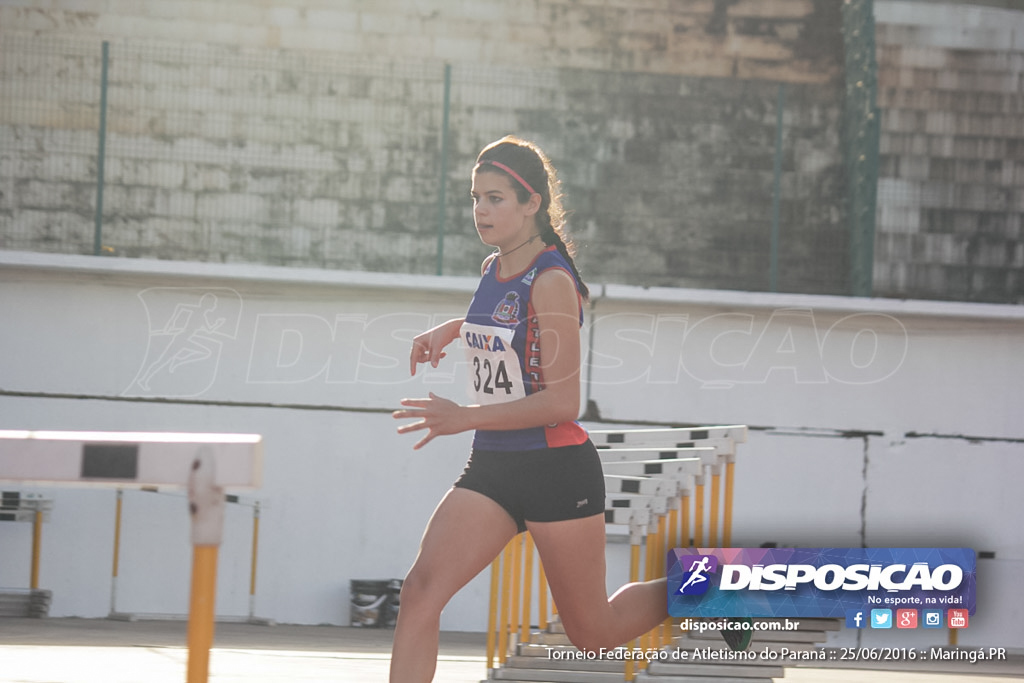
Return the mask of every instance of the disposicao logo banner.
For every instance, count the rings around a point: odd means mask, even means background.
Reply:
[[[668,612],[673,617],[844,617],[848,610],[866,610],[884,608],[948,609],[954,608],[975,613],[976,561],[974,550],[965,548],[688,548],[671,550],[668,555]]]

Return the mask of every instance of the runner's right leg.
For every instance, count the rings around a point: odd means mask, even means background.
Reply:
[[[463,488],[453,488],[444,497],[433,514],[424,533],[418,555],[403,584],[401,592],[399,613],[394,636],[390,674],[391,683],[430,683],[435,672],[438,649],[439,623],[441,611],[455,593],[491,563],[494,558],[517,533],[516,524],[506,510],[485,495]]]

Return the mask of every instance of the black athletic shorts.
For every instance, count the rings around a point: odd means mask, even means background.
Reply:
[[[588,439],[584,444],[546,449],[519,451],[499,451],[474,449],[463,473],[453,486],[475,491],[489,497],[503,507],[515,521],[520,532],[526,531],[525,521],[544,522],[571,520],[603,513],[605,508],[605,491],[602,467],[596,448]]]

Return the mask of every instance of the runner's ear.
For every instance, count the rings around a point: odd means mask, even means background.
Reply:
[[[542,201],[541,195],[537,193],[532,193],[530,198],[526,203],[524,210],[525,215],[531,216],[536,214],[539,211]]]

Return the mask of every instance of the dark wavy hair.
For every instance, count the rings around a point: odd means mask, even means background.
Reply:
[[[511,169],[541,197],[541,204],[537,214],[537,222],[540,237],[547,246],[555,246],[569,264],[576,279],[580,293],[585,301],[589,296],[589,289],[583,281],[574,260],[575,245],[566,232],[566,213],[562,204],[561,184],[549,159],[535,143],[511,135],[487,145],[477,157],[478,170],[499,173],[508,177],[520,203],[528,202],[532,193],[519,180],[501,168],[486,162],[497,162]]]

